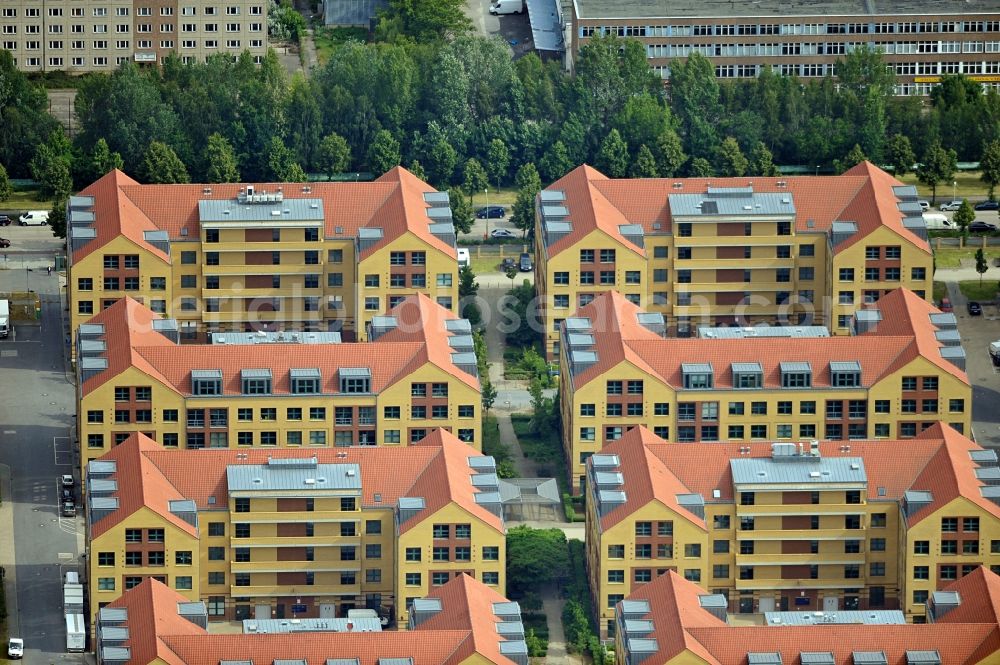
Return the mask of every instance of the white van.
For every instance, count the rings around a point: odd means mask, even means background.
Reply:
[[[470,264],[470,253],[468,248],[457,248],[457,260],[459,268],[471,265]]]
[[[956,228],[951,221],[945,215],[938,213],[924,213],[923,217],[927,230],[952,230]]]
[[[40,226],[49,224],[48,223],[49,212],[44,210],[26,211],[19,219],[20,226],[36,225]]]
[[[494,15],[509,14],[521,14],[524,10],[524,4],[525,0],[495,0],[490,4],[489,12]]]

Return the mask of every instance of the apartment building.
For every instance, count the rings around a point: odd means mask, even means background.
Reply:
[[[417,611],[408,631],[339,631],[329,628],[312,631],[296,630],[294,636],[283,633],[215,634],[207,630],[209,612],[204,602],[193,602],[155,580],[144,581],[101,610],[96,617],[96,654],[99,665],[124,662],[134,665],[151,665],[168,662],[177,665],[216,665],[220,663],[283,662],[336,665],[527,665],[527,652],[519,605],[504,598],[498,591],[465,575],[460,575],[416,601]]]
[[[357,445],[404,447],[420,440],[437,427],[446,429],[471,446],[481,448],[481,390],[468,320],[459,319],[421,294],[410,297],[374,321],[370,342],[337,343],[337,333],[222,333],[214,335],[214,344],[178,344],[178,321],[164,318],[129,297],[122,298],[81,327],[78,336],[78,431],[83,475],[89,464],[138,431],[170,449],[235,448],[242,451],[293,448],[310,450]]]
[[[562,323],[560,394],[563,443],[574,493],[584,484],[586,459],[640,424],[662,438],[682,443],[716,441],[744,442],[812,440],[909,439],[941,420],[960,432],[971,432],[972,391],[953,313],[943,313],[911,291],[900,288],[854,314],[853,336],[832,336],[815,327],[704,328],[692,339],[664,338],[664,315],[642,310],[617,292],[604,293]]]
[[[615,606],[644,584],[671,571],[724,597],[722,608],[741,615],[777,611],[822,612],[898,610],[910,621],[925,622],[930,595],[984,565],[1000,572],[1000,502],[993,480],[999,473],[996,451],[985,450],[940,422],[911,440],[671,445],[638,426],[588,461],[587,552],[590,582],[603,631],[614,632]]]
[[[584,164],[541,192],[537,202],[535,280],[549,361],[558,359],[559,322],[601,293],[616,289],[635,304],[664,315],[671,335],[688,336],[698,325],[811,324],[828,326],[837,335],[850,333],[851,316],[860,304],[874,302],[890,290],[903,286],[928,299],[932,295],[933,259],[915,188],[905,186],[870,163],[862,163],[840,176],[775,178],[609,179]]]
[[[948,584],[934,594],[934,620],[930,625],[907,625],[897,612],[844,612],[838,613],[770,612],[765,615],[766,624],[728,623],[723,599],[671,572],[638,589],[616,608],[615,622],[617,626],[615,656],[617,665],[665,665],[669,663],[710,663],[714,665],[801,663],[807,665],[984,665],[1000,661],[999,632],[996,609],[1000,604],[1000,577],[980,567],[962,579]]]
[[[422,293],[450,310],[458,306],[456,238],[447,193],[437,192],[402,168],[395,168],[375,181],[362,183],[163,185],[140,185],[118,170],[108,174],[68,201],[69,293],[72,331],[123,296],[135,297],[155,311],[178,320],[182,341],[205,340],[208,333],[235,331],[337,331],[347,340],[364,339],[367,323],[411,294]]]
[[[172,54],[187,62],[200,62],[215,54],[226,54],[235,57],[246,51],[260,64],[267,49],[267,3],[262,0],[114,0],[81,3],[68,0],[3,0],[0,4],[0,48],[11,52],[16,66],[24,72],[66,71],[72,73],[111,71],[127,61],[156,67]]]
[[[435,430],[419,444],[396,450],[380,447],[302,450],[234,450],[170,451],[138,433],[88,465],[86,485],[91,616],[148,578],[156,579],[191,601],[205,601],[210,620],[344,617],[351,608],[371,608],[393,623],[407,624],[413,599],[423,597],[465,573],[499,593],[505,590],[505,529],[494,462],[444,430]]]
[[[897,75],[896,95],[927,95],[944,74],[964,74],[992,89],[1000,89],[1000,4],[994,1],[972,3],[950,0],[930,4],[907,0],[873,4],[850,0],[825,0],[807,3],[790,3],[777,0],[759,0],[750,4],[720,3],[709,6],[695,2],[640,2],[610,3],[599,0],[572,0],[571,27],[566,34],[569,58],[596,35],[613,35],[637,39],[644,45],[649,65],[665,79],[670,76],[670,62],[698,53],[712,60],[717,78],[752,78],[768,67],[774,73],[806,79],[835,75],[835,62],[862,45],[883,50],[885,61]]]

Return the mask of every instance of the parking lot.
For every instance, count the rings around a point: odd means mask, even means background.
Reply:
[[[994,367],[988,352],[989,343],[1000,339],[1000,307],[995,303],[982,303],[982,316],[970,316],[966,310],[967,300],[958,289],[956,283],[952,282],[948,286],[967,358],[966,370],[973,387],[973,429],[976,441],[985,447],[1000,448],[1000,367]]]

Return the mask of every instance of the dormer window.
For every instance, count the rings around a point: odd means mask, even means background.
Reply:
[[[733,381],[733,387],[740,389],[759,389],[763,387],[763,372],[760,363],[732,363]]]
[[[192,370],[191,376],[192,384],[192,394],[196,396],[217,396],[222,394],[222,374],[221,370]]]
[[[781,379],[783,388],[806,388],[811,387],[811,367],[809,363],[805,362],[782,362],[780,366]]]
[[[683,387],[686,389],[709,389],[713,388],[713,369],[710,363],[682,363]]]
[[[836,387],[861,387],[861,366],[856,360],[849,362],[830,362],[831,382],[831,386]]]
[[[316,394],[320,393],[321,374],[319,369],[313,368],[307,369],[290,369],[291,392],[294,394]]]
[[[369,368],[341,368],[338,373],[340,392],[344,393],[363,394],[371,393],[371,374]]]
[[[241,371],[241,392],[245,395],[264,395],[271,394],[272,390],[272,377],[270,369],[245,369]]]

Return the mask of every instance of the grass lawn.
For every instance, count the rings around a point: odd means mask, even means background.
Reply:
[[[0,202],[0,209],[19,210],[51,210],[52,206],[52,201],[40,200],[38,190],[34,188],[21,189],[15,187],[10,197],[6,201]]]
[[[492,183],[489,188],[488,195],[478,191],[473,198],[473,207],[474,209],[487,205],[487,198],[490,205],[502,205],[510,207],[515,203],[517,195],[517,188],[509,187],[504,187],[499,190]]]
[[[473,272],[477,275],[488,273],[498,273],[498,268],[500,261],[500,257],[495,255],[493,256],[471,257],[471,265]]]
[[[938,249],[934,250],[935,264],[937,268],[959,268],[961,260],[965,259],[974,260],[977,248],[942,247]]]
[[[986,197],[989,188],[980,180],[980,171],[958,171],[952,179],[944,183],[939,183],[937,190],[937,204],[951,200],[953,193],[952,182],[958,183],[954,190],[957,198],[974,197]],[[910,173],[900,179],[906,184],[915,185],[921,198],[931,201],[931,189],[918,181],[915,174]]]
[[[525,630],[534,629],[535,635],[547,641],[549,637],[549,633],[546,616],[544,614],[532,612],[527,612],[521,615]]]
[[[998,283],[996,279],[983,278],[981,285],[979,280],[974,280],[960,281],[959,286],[961,291],[968,299],[983,302],[994,302],[997,296],[998,288]]]
[[[946,284],[943,282],[937,281],[933,281],[933,301],[936,303],[940,302],[942,298],[946,297],[948,294]]]
[[[331,28],[315,26],[313,30],[313,38],[317,53],[318,66],[323,66],[327,61],[337,45],[352,39],[366,43],[368,36],[367,30],[360,28],[349,28],[345,27]]]
[[[539,476],[558,478],[561,484],[565,477],[565,463],[561,443],[557,432],[553,430],[539,435],[532,434],[530,426],[531,416],[526,414],[512,414],[511,418],[513,427],[523,452],[526,457],[549,468],[538,467]]]
[[[508,446],[502,442],[498,427],[496,415],[489,414],[484,418],[483,427],[483,454],[493,456],[498,467],[504,462],[511,463],[512,456]]]

